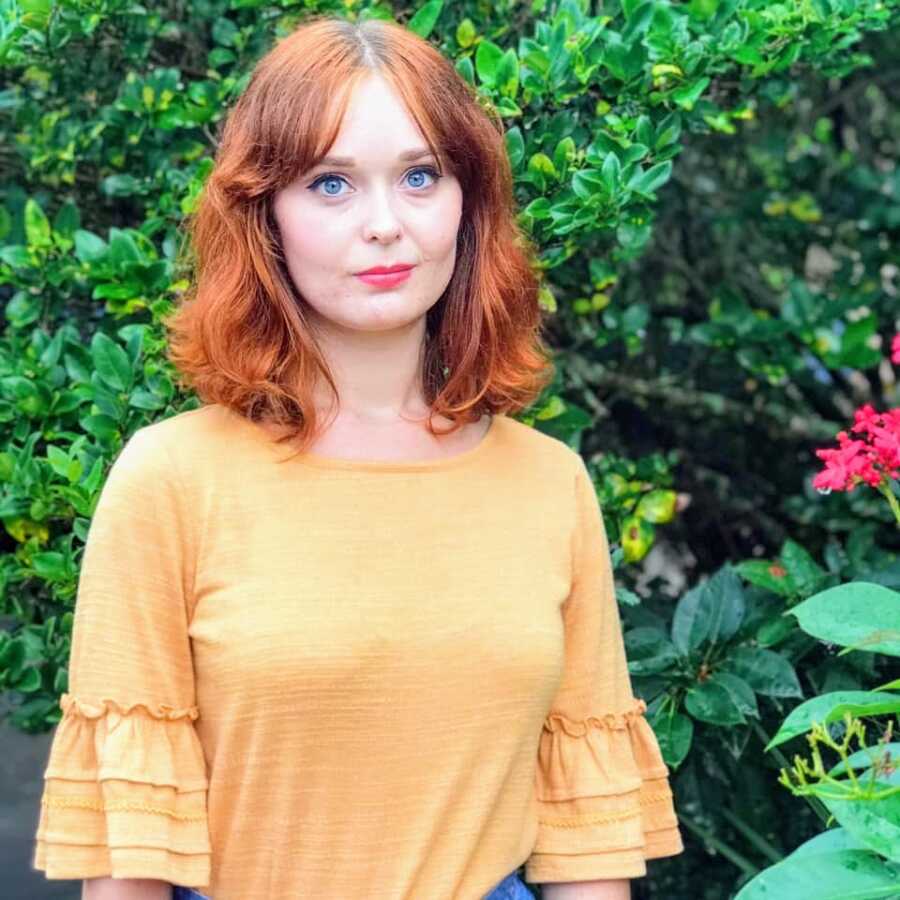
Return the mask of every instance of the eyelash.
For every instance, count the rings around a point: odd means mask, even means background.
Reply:
[[[434,167],[428,166],[420,166],[409,170],[406,175],[421,171],[428,172],[434,179],[432,184],[421,187],[416,190],[423,191],[430,187],[435,186],[442,176]],[[346,180],[342,176],[335,173],[326,173],[319,176],[309,185],[308,190],[315,192],[320,184],[328,180],[335,179]],[[337,197],[341,195],[337,194],[322,194],[322,196],[329,197]]]

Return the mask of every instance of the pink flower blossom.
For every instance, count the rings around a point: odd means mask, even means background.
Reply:
[[[845,430],[836,435],[840,447],[835,449],[823,448],[815,450],[815,455],[825,462],[825,468],[813,478],[813,487],[822,492],[828,492],[832,490],[851,491],[860,483],[865,483],[873,487],[879,487],[885,480],[900,478],[900,407],[879,414],[870,404],[865,404],[854,412],[854,423],[849,430],[862,436],[858,439],[850,438]]]
[[[900,331],[893,336],[891,347],[891,362],[900,365]]]

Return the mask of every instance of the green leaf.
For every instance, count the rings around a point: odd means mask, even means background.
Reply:
[[[641,35],[645,34],[653,18],[657,4],[648,0],[646,2],[642,2],[633,9],[632,14],[628,18],[626,25],[622,30],[622,39],[627,43],[634,43],[639,39]]]
[[[519,70],[518,57],[513,49],[508,49],[503,55],[497,68],[496,81],[497,89],[506,97],[510,99],[515,98],[518,92],[519,78]]]
[[[162,409],[166,406],[166,401],[162,398],[142,388],[134,390],[129,398],[129,405],[132,407],[152,411]]]
[[[900,759],[900,743],[896,742],[878,743],[861,749],[847,756],[846,764],[842,759],[827,772],[832,777],[845,773],[850,769],[864,772],[879,764],[883,765],[885,761]],[[896,768],[892,777],[898,777]]]
[[[757,641],[761,647],[768,647],[777,645],[790,635],[796,632],[796,627],[792,620],[784,616],[777,617],[765,622],[758,628],[755,636]]]
[[[78,227],[80,223],[80,215],[77,205],[71,200],[66,200],[60,207],[54,217],[53,226],[54,231],[66,237],[71,238]]]
[[[656,189],[669,180],[672,172],[672,161],[666,161],[657,164],[644,171],[636,171],[627,184],[626,187],[641,195],[651,197]]]
[[[124,350],[103,332],[96,332],[93,337],[91,343],[91,356],[97,373],[106,384],[118,391],[124,391],[128,389],[132,381],[132,369],[130,361]]]
[[[711,676],[710,680],[725,687],[731,696],[737,708],[744,714],[759,717],[758,708],[755,695],[749,684],[739,676],[726,671],[717,671]]]
[[[575,142],[572,137],[567,135],[558,142],[554,150],[552,158],[555,166],[559,171],[563,171],[576,160],[577,150]]]
[[[48,248],[51,244],[51,230],[49,221],[43,210],[33,198],[27,198],[24,213],[26,238],[29,247],[38,248]]]
[[[876,333],[878,326],[878,317],[872,314],[848,323],[841,336],[840,361],[841,365],[857,368],[864,368],[877,362],[880,358],[880,354],[867,344]]]
[[[80,261],[88,263],[96,261],[102,258],[105,254],[107,250],[107,244],[102,238],[88,231],[79,229],[75,233],[74,238],[76,258]]]
[[[790,613],[796,616],[800,626],[804,631],[821,640],[858,650],[900,656],[900,594],[880,585],[864,582],[852,582],[825,590],[792,607]]]
[[[512,169],[514,170],[518,168],[524,158],[525,149],[523,136],[519,126],[514,126],[506,130],[505,137],[506,148]]]
[[[458,24],[456,32],[456,42],[463,48],[468,48],[473,44],[477,35],[477,31],[474,24],[470,18],[465,18]]]
[[[229,47],[233,46],[239,33],[237,25],[231,20],[219,14],[215,19],[212,26],[211,32],[213,39],[217,44]]]
[[[503,51],[497,44],[485,39],[478,44],[475,55],[475,68],[481,82],[491,87],[495,86],[498,72],[503,56]]]
[[[28,247],[21,245],[8,245],[0,248],[0,260],[14,269],[21,269],[28,268],[32,263],[32,257]]]
[[[748,43],[732,51],[731,55],[734,60],[745,65],[756,65],[763,62],[763,58],[758,49],[752,43]]]
[[[706,75],[699,79],[672,91],[671,96],[677,105],[688,110],[692,110],[694,105],[710,82],[710,78]]]
[[[57,447],[51,444],[47,446],[47,459],[54,472],[62,477],[68,478],[68,474],[71,461],[68,453]]]
[[[96,285],[91,294],[93,299],[110,299],[117,300],[130,299],[140,295],[141,291],[139,286],[132,282],[124,282],[122,283],[114,283],[100,284]]]
[[[627,169],[630,173],[636,168],[632,164],[646,157],[649,152],[649,147],[638,143],[634,143],[622,152],[620,159],[623,165],[623,169]]]
[[[691,746],[694,727],[692,718],[681,713],[674,713],[654,717],[650,723],[655,735],[665,763],[673,769],[677,768],[686,758]]]
[[[79,347],[73,352],[67,352],[63,354],[63,359],[68,377],[74,382],[89,383],[92,370],[90,364],[89,356],[83,347]]]
[[[443,7],[443,0],[431,0],[423,5],[407,23],[406,27],[421,37],[426,38],[430,35],[439,17]]]
[[[787,539],[782,548],[779,559],[791,578],[798,591],[804,593],[814,590],[828,574],[800,544],[791,539]]]
[[[677,605],[672,623],[672,641],[684,656],[696,649],[706,640],[714,642],[727,640],[737,631],[746,611],[742,586],[732,567],[726,564],[712,576],[684,594]]]
[[[900,696],[884,692],[852,691],[836,691],[812,698],[796,707],[788,716],[776,734],[764,749],[767,751],[810,730],[814,721],[823,724],[841,720],[846,711],[855,716],[871,716],[900,711]]]
[[[87,434],[92,435],[102,442],[108,445],[112,443],[118,433],[118,426],[115,419],[105,414],[87,415],[79,421],[79,425]]]
[[[550,217],[550,201],[545,197],[539,197],[529,203],[522,212],[527,215],[537,220],[542,220]]]
[[[122,267],[134,262],[140,262],[142,258],[141,250],[130,232],[116,228],[110,229],[109,260],[116,268]]]
[[[62,580],[66,574],[66,569],[65,558],[63,554],[58,552],[39,552],[32,555],[32,565],[37,575],[41,578],[50,581],[55,581]]]
[[[608,193],[607,185],[599,170],[587,168],[574,172],[570,180],[571,185],[574,192],[577,196],[583,199],[587,199],[596,194],[604,195]]]
[[[139,186],[139,180],[130,174],[116,174],[108,176],[101,181],[101,189],[104,194],[110,197],[120,197],[133,195],[138,192]]]
[[[13,688],[17,691],[23,693],[30,693],[39,689],[41,685],[41,678],[38,669],[34,666],[27,666],[21,677],[13,684]]]
[[[24,665],[26,658],[26,650],[24,641],[20,639],[15,638],[10,640],[4,645],[0,645],[0,664],[8,673],[17,677]]]
[[[793,859],[806,856],[813,856],[819,853],[848,849],[866,849],[861,843],[842,827],[832,827],[827,831],[817,834],[795,849],[789,857]]]
[[[795,593],[796,588],[786,569],[779,562],[764,560],[745,560],[734,566],[736,572],[750,583],[771,591],[783,597],[790,597]]]
[[[647,626],[632,629],[625,634],[624,641],[627,653],[628,667],[630,673],[637,676],[659,673],[671,667],[679,657],[678,651],[659,628]]]
[[[900,868],[893,866],[868,850],[838,849],[800,855],[794,854],[759,873],[738,892],[733,900],[826,900],[871,900],[896,897],[900,887]]]
[[[610,152],[605,158],[601,167],[601,178],[607,188],[608,193],[613,194],[618,185],[621,177],[621,165],[618,157],[614,152]]]
[[[655,489],[642,496],[636,508],[636,514],[655,524],[663,524],[672,521],[676,510],[677,496],[674,490]]]
[[[735,649],[721,664],[722,668],[737,675],[746,681],[756,693],[773,697],[802,697],[803,693],[796,672],[788,660],[776,652],[759,647],[743,646]]]
[[[704,598],[704,589],[702,583],[696,585],[683,594],[678,603],[673,617],[671,629],[672,641],[681,653],[685,655],[698,648],[706,638],[709,632],[709,620],[705,617],[703,608]]]
[[[498,97],[495,107],[500,116],[505,117],[518,117],[522,115],[522,109],[508,96],[503,95]]]
[[[475,77],[474,68],[470,57],[466,56],[458,58],[455,64],[455,69],[465,81],[474,86],[475,82]]]
[[[694,687],[689,688],[685,697],[685,708],[695,719],[716,725],[727,726],[745,723],[746,719],[735,702],[730,691],[724,685],[710,679]]]
[[[653,126],[651,120],[645,113],[638,117],[635,127],[635,138],[642,144],[649,146],[653,144]]]
[[[876,800],[843,800],[818,796],[842,826],[868,848],[896,862],[900,862],[900,794],[895,794]],[[877,779],[874,785],[875,790],[890,786]],[[866,779],[865,784],[869,784],[870,780]]]
[[[15,293],[6,305],[5,310],[5,317],[14,328],[22,328],[38,320],[42,314],[44,306],[42,298],[24,290],[20,290]]]
[[[536,153],[531,156],[528,165],[529,170],[541,173],[543,175],[556,178],[558,174],[556,169],[551,159],[545,153]]]

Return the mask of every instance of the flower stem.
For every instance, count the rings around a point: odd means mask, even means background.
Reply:
[[[894,495],[888,482],[884,481],[878,486],[878,490],[885,496],[895,517],[898,527],[900,527],[900,503]]]

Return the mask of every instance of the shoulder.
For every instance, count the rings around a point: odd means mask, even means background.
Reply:
[[[119,481],[157,479],[159,487],[173,483],[181,484],[185,471],[195,475],[198,467],[189,468],[191,461],[207,458],[217,424],[226,418],[227,410],[217,405],[208,405],[183,411],[140,427],[128,437],[114,460],[108,478]]]
[[[536,427],[506,415],[497,415],[499,429],[498,442],[502,447],[503,456],[508,460],[522,460],[536,477],[552,476],[554,480],[562,478],[570,484],[584,468],[584,463],[580,454],[561,439],[540,430]]]
[[[155,442],[157,446],[167,445],[171,446],[182,443],[193,443],[213,427],[215,422],[224,418],[229,411],[219,404],[209,404],[183,411],[143,426],[134,433],[133,438],[140,435],[139,440],[143,443]]]
[[[155,459],[169,459],[170,463],[180,466],[198,455],[204,455],[215,441],[223,436],[226,430],[240,427],[235,420],[241,417],[220,404],[207,404],[200,407],[183,411],[143,426],[133,433],[122,450],[123,456],[128,450],[128,455],[136,459],[151,457]]]
[[[574,475],[584,464],[579,453],[562,440],[525,423],[506,415],[498,415],[496,418],[500,427],[501,439],[509,450],[515,450],[517,455],[526,454],[530,459]]]

